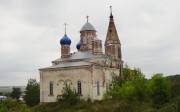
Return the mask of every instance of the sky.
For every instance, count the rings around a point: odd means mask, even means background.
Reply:
[[[79,32],[81,28],[86,22],[86,16],[89,15],[89,22],[94,26],[97,31],[98,38],[104,42],[106,35],[108,26],[110,11],[109,7],[112,6],[112,10],[116,27],[121,43],[123,61],[128,64],[129,67],[134,68],[140,68],[147,78],[151,78],[156,73],[162,73],[166,76],[171,75],[180,74],[180,0],[0,0],[0,86],[22,86],[27,85],[27,81],[31,78],[39,80],[39,73],[38,69],[51,66],[51,61],[60,58],[60,46],[59,41],[64,34],[64,28],[63,24],[67,22],[67,34],[70,38],[72,42],[71,47],[71,52],[76,52],[76,45],[81,37]]]

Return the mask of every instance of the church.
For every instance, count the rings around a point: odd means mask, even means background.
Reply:
[[[106,39],[104,44],[105,50],[103,53],[102,48],[102,40],[98,39],[96,35],[96,30],[93,25],[89,22],[87,17],[87,21],[80,30],[80,36],[79,41],[76,46],[77,52],[71,53],[71,38],[65,32],[64,36],[60,39],[61,57],[57,59],[52,61],[52,66],[44,68],[39,69],[40,75],[40,102],[43,103],[50,102],[54,102],[57,100],[57,96],[62,94],[62,89],[66,83],[67,84],[76,91],[80,98],[84,99],[101,100],[103,97],[104,92],[106,92],[110,85],[112,78],[112,72],[113,72],[119,75],[122,71],[123,65],[121,50],[121,45],[115,25],[113,15],[111,10],[109,18],[109,26],[107,26],[107,32]]]

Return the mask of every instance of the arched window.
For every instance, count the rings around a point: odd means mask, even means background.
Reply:
[[[87,37],[85,35],[83,38],[83,44],[87,44]]]
[[[100,95],[100,83],[101,82],[97,81],[97,95]]]
[[[78,81],[77,85],[78,95],[82,95],[81,85],[81,81]]]
[[[53,95],[53,82],[51,81],[49,85],[49,89],[50,95]]]

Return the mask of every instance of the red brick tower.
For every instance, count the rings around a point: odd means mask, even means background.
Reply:
[[[80,32],[80,42],[81,44],[80,51],[85,51],[92,50],[92,40],[93,42],[95,35],[96,37],[96,32],[95,28],[91,25],[92,24],[88,22],[88,17],[90,16],[87,16],[87,21],[81,29]]]

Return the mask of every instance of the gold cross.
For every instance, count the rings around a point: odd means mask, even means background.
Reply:
[[[112,11],[112,6],[110,6],[110,11]]]
[[[65,28],[65,35],[66,33],[66,26],[69,24],[66,23],[64,24]]]

